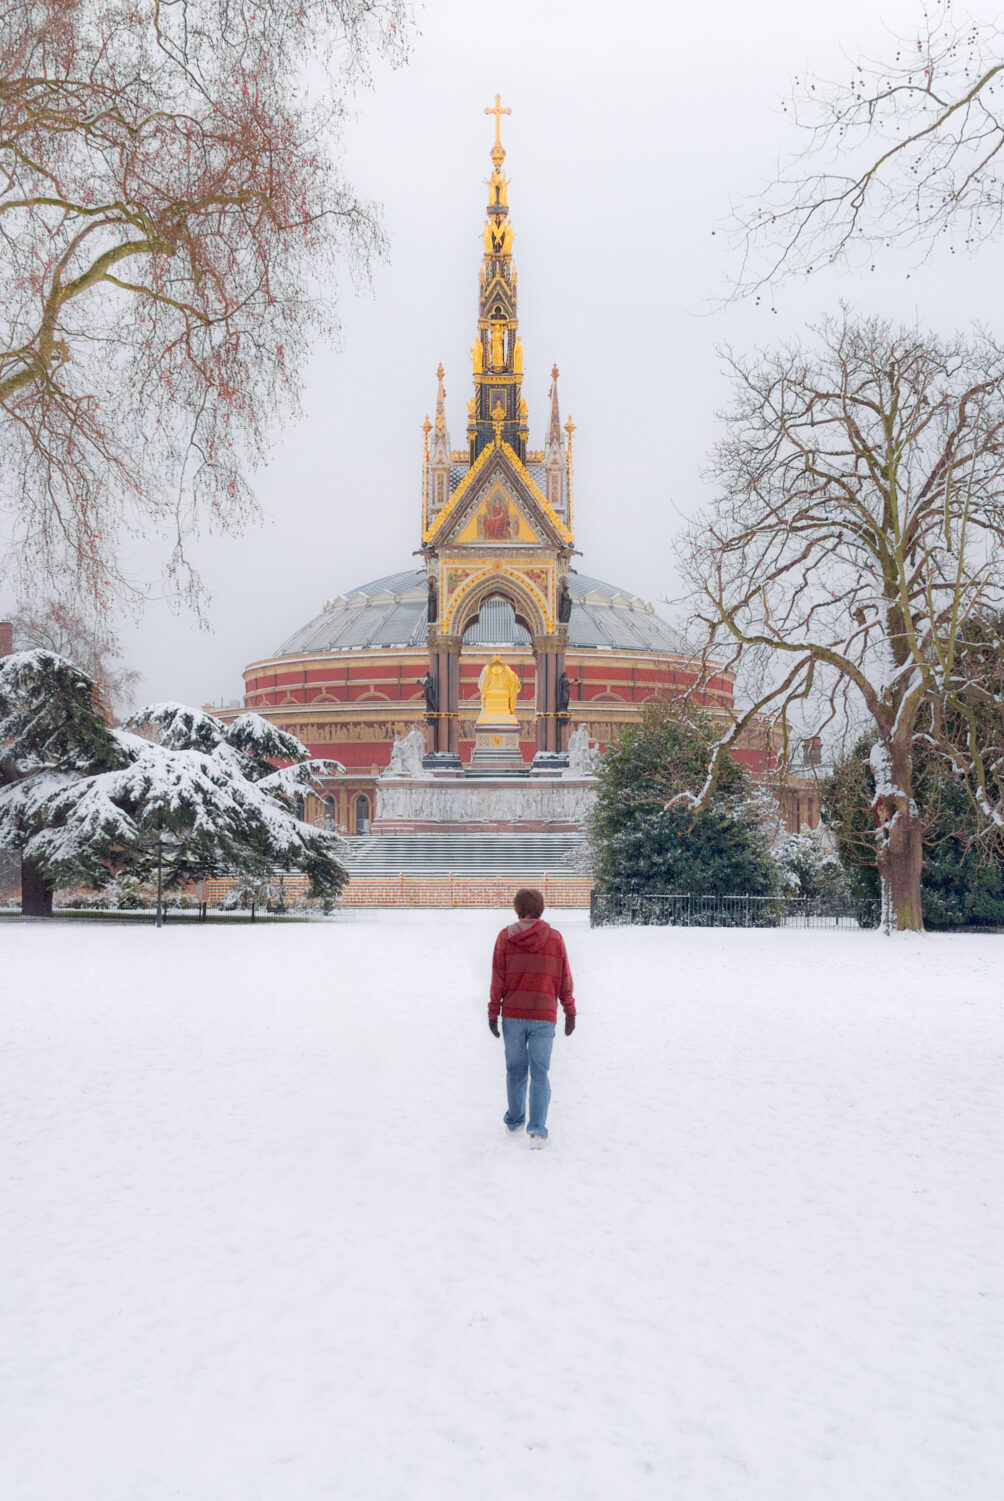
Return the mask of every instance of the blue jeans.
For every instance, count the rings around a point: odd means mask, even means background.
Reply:
[[[526,1120],[526,1102],[527,1080],[529,1074],[529,1120],[526,1127],[529,1134],[547,1139],[546,1119],[551,1092],[548,1075],[556,1024],[550,1022],[503,1017],[502,1028],[505,1052],[508,1107],[503,1121],[512,1132],[518,1130]]]

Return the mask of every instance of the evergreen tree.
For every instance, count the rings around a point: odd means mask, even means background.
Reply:
[[[850,884],[826,830],[821,826],[815,829],[793,833],[785,831],[778,836],[772,847],[772,855],[779,868],[783,884],[788,894],[809,899],[819,904],[822,910],[845,910],[853,899]]]
[[[925,830],[921,897],[925,926],[935,929],[963,926],[1004,925],[1004,859],[999,846],[986,840],[970,795],[942,758],[920,746],[914,753],[914,793]],[[862,738],[823,783],[822,818],[836,837],[839,856],[849,875],[856,896],[878,900],[879,893],[873,801],[875,793],[874,775],[869,759],[870,741]]]
[[[686,807],[666,805],[679,791],[703,778],[711,746],[719,733],[709,713],[685,702],[661,699],[643,707],[640,724],[625,727],[600,759],[596,805],[589,829],[598,889],[613,894],[671,893],[771,895],[777,886],[777,874],[746,770],[729,756],[724,760],[715,792],[707,807],[696,815]]]
[[[294,817],[295,799],[313,786],[311,777],[336,765],[309,761],[303,744],[253,715],[243,715],[230,727],[203,711],[176,704],[159,704],[139,712],[124,730],[111,729],[94,708],[93,687],[84,673],[50,653],[31,652],[12,655],[0,664],[0,741],[5,742],[5,784],[0,789],[0,845],[19,850],[28,866],[39,873],[50,894],[54,887],[85,884],[100,889],[122,873],[171,889],[211,876],[236,873],[263,878],[272,867],[302,871],[310,877],[312,895],[336,897],[347,880],[337,837]],[[157,736],[156,740],[131,732],[135,728]],[[279,757],[293,764],[276,767]]]
[[[22,854],[22,912],[28,916],[51,916],[54,884],[52,872],[33,846],[38,801],[90,772],[107,770],[123,764],[123,756],[99,707],[89,676],[53,652],[37,649],[0,658],[0,845]]]

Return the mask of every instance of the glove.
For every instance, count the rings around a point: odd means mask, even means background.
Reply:
[[[564,1031],[566,1036],[570,1036],[575,1029],[576,1021],[576,1015],[573,1013],[565,1015]]]
[[[491,1032],[496,1038],[500,1037],[498,1018],[489,1018],[489,1027]]]

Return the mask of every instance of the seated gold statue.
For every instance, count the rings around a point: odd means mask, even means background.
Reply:
[[[489,721],[495,723],[502,721],[516,722],[515,706],[522,683],[514,671],[501,661],[501,657],[496,653],[482,671],[478,683],[483,707],[477,723]]]

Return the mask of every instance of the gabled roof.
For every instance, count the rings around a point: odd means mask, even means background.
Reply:
[[[495,461],[510,469],[514,478],[534,509],[538,511],[545,527],[553,533],[555,544],[572,546],[573,534],[549,503],[544,492],[509,444],[503,441],[497,441],[483,449],[474,464],[466,472],[440,512],[430,523],[423,534],[423,543],[441,545],[450,535],[466,501],[472,495]]]

